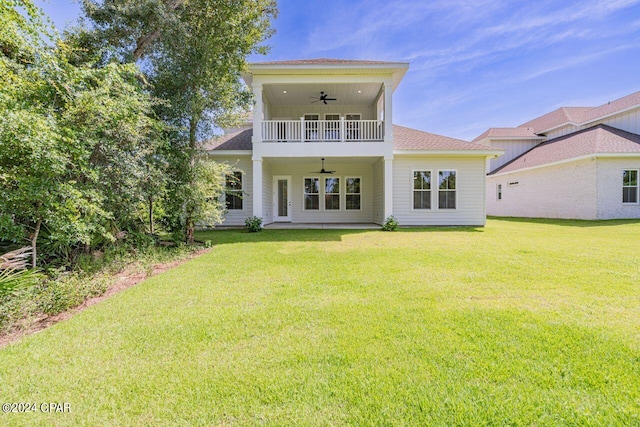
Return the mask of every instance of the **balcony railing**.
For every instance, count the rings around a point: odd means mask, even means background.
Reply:
[[[262,121],[262,142],[375,142],[384,140],[384,121],[378,120],[268,120]]]

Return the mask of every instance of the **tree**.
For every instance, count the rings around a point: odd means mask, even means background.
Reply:
[[[91,64],[73,64],[68,60],[73,48],[52,36],[50,45],[41,38],[47,31],[38,11],[29,0],[16,1],[0,0],[0,17],[4,25],[0,31],[0,116],[0,228],[3,232],[2,238],[18,242],[27,238],[33,248],[32,266],[36,266],[38,241],[42,227],[47,229],[49,239],[67,246],[88,245],[97,236],[113,240],[110,224],[118,228],[136,223],[138,203],[145,200],[146,192],[141,184],[150,172],[149,159],[163,142],[164,125],[153,117],[153,102],[138,80],[139,70],[132,64],[109,64],[98,68]],[[26,14],[17,13],[20,6]]]
[[[239,75],[246,67],[246,57],[252,53],[266,53],[266,47],[259,45],[272,34],[271,19],[277,14],[275,0],[125,0],[118,2],[99,0],[83,0],[84,12],[94,25],[93,31],[80,37],[90,46],[112,46],[111,56],[104,60],[139,61],[151,87],[152,95],[168,102],[157,106],[158,115],[175,129],[170,138],[173,151],[168,157],[172,163],[170,199],[175,217],[174,224],[179,224],[185,231],[187,242],[192,243],[194,224],[202,219],[197,216],[200,210],[191,208],[199,203],[191,198],[199,194],[196,180],[209,175],[198,175],[200,148],[197,141],[204,139],[216,127],[223,127],[232,123],[251,105],[251,95],[241,84]]]

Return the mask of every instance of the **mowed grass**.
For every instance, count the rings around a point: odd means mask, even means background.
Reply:
[[[0,413],[2,425],[431,425],[640,425],[640,221],[597,222],[490,219],[485,228],[408,229],[392,233],[358,230],[271,230],[250,234],[243,231],[215,231],[199,235],[216,243],[211,252],[166,273],[150,279],[47,330],[0,350],[0,402],[68,402],[71,413]]]

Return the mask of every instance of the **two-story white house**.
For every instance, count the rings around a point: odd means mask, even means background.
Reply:
[[[392,214],[403,225],[485,225],[485,183],[487,159],[503,153],[499,149],[393,125],[393,94],[409,67],[409,63],[370,61],[314,59],[257,63],[251,64],[243,79],[253,92],[255,103],[250,124],[207,142],[206,148],[211,159],[232,164],[237,171],[229,180],[226,196],[227,214],[223,225],[242,225],[248,216],[262,217],[264,224],[277,222],[304,223],[381,223]]]
[[[513,128],[491,128],[475,139],[474,142],[505,150],[505,155],[489,161],[489,173],[487,181],[487,211],[489,215],[503,216],[578,219],[605,219],[640,218],[640,91],[596,107],[563,107]]]

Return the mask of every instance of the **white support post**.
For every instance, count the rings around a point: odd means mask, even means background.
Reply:
[[[253,111],[253,131],[252,142],[262,142],[263,135],[262,134],[263,110],[263,87],[261,83],[253,83],[252,86],[254,97],[255,103]]]
[[[385,158],[384,161],[384,220],[388,217],[393,214],[393,158]]]
[[[339,128],[340,134],[340,141],[343,142],[345,141],[345,135],[346,131],[345,126],[345,118],[344,116],[340,116],[340,130]]]
[[[306,134],[304,117],[303,115],[301,118],[300,116],[300,142],[305,142],[306,140]]]
[[[262,160],[255,160],[254,158],[253,163],[253,216],[263,218],[263,199],[262,201],[263,193],[263,167]]]
[[[384,142],[393,142],[393,128],[392,105],[392,101],[393,83],[390,81],[384,81],[384,86]]]

